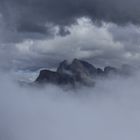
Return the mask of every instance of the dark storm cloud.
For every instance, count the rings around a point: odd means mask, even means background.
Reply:
[[[90,17],[92,19],[98,21],[105,21],[114,22],[119,24],[132,23],[139,24],[140,22],[140,7],[139,9],[140,1],[138,0],[63,0],[59,1],[53,0],[12,0],[5,0],[0,2],[1,7],[1,11],[4,15],[6,21],[13,24],[9,26],[14,26],[20,30],[17,30],[23,32],[21,31],[38,32],[43,33],[47,30],[43,29],[45,28],[46,21],[55,25],[59,25],[62,27],[65,25],[69,25],[74,22],[76,18],[84,16]],[[26,25],[22,25],[25,24],[26,22]]]
[[[12,53],[14,53],[12,57],[14,61],[11,64],[15,67],[22,69],[32,69],[49,68],[53,68],[57,66],[62,60],[66,59],[70,61],[74,58],[77,58],[88,61],[94,65],[99,67],[103,67],[108,65],[117,67],[121,67],[121,65],[126,64],[140,67],[139,66],[140,54],[140,49],[139,44],[135,43],[136,38],[140,37],[140,31],[137,31],[138,27],[133,25],[127,26],[124,28],[119,26],[115,24],[105,23],[101,26],[96,26],[88,19],[83,18],[78,21],[78,25],[72,25],[69,29],[71,34],[64,36],[57,36],[53,38],[42,40],[26,40],[20,43],[16,43],[16,50]],[[117,37],[121,35],[121,39]],[[131,37],[135,35],[135,38]],[[127,38],[125,38],[126,36],[127,34]]]
[[[32,23],[22,23],[17,27],[19,28],[17,28],[19,32],[34,32],[37,33],[35,32],[45,34],[47,32],[47,28],[46,28],[43,26]]]
[[[140,32],[139,24],[140,22],[140,7],[139,9],[140,1],[138,0],[58,0],[60,1],[54,0],[0,0],[0,51],[1,65],[6,65],[6,67],[19,65],[23,68],[29,68],[27,67],[35,68],[48,67],[48,66],[52,67],[64,59],[70,59],[77,58],[89,60],[95,64],[103,66],[105,65],[130,64],[139,64],[140,54],[139,40]],[[7,60],[8,59],[7,65],[3,60]],[[100,25],[102,26],[95,26]],[[119,26],[124,25],[126,26]]]

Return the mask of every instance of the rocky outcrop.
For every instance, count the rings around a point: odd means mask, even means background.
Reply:
[[[71,85],[75,86],[77,84],[89,85],[93,85],[95,83],[95,79],[99,77],[104,77],[110,74],[111,73],[117,73],[117,69],[113,67],[108,66],[104,68],[104,70],[100,69],[102,68],[97,68],[91,64],[85,61],[80,60],[76,59],[74,59],[70,64],[65,60],[59,64],[59,65],[56,71],[45,70],[41,70],[39,75],[37,79],[36,80],[37,83],[51,83],[59,85]]]
[[[89,75],[97,73],[97,69],[92,65],[85,61],[80,60],[76,59],[74,59],[71,64],[67,64],[69,63],[65,60],[61,63],[60,64],[57,70],[58,73],[74,73],[72,74],[79,73]]]
[[[69,84],[74,85],[74,80],[72,76],[65,74],[61,74],[57,72],[55,72],[48,70],[41,70],[39,75],[37,79],[36,78],[36,82],[44,84],[42,83],[50,83],[62,85],[65,84]]]

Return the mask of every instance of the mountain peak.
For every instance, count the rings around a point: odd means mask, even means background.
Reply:
[[[92,82],[98,77],[102,77],[106,76],[110,73],[116,73],[117,71],[117,69],[113,67],[108,66],[104,68],[104,70],[100,69],[102,68],[97,68],[91,64],[85,61],[75,58],[71,63],[67,63],[69,62],[66,60],[62,61],[59,65],[56,71],[44,70],[40,71],[40,73],[37,79],[36,78],[36,82],[41,83],[49,83],[61,85],[65,85],[69,84],[74,85],[77,83],[87,85],[92,85],[90,84],[95,82]]]

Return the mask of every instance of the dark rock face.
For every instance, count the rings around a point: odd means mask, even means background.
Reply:
[[[39,75],[37,79],[35,80],[39,83],[50,83],[62,85],[63,84],[69,84],[74,85],[74,81],[73,77],[70,76],[66,74],[59,74],[58,72],[54,72],[49,70],[41,70]]]
[[[68,64],[68,62],[66,60],[61,63],[60,64],[57,70],[58,73],[63,74],[65,73],[73,76],[76,81],[80,81],[84,78],[83,77],[89,76],[88,77],[92,75],[96,75],[97,73],[97,69],[92,65],[85,61],[79,60],[78,59],[74,59],[71,64]]]
[[[103,77],[109,75],[109,73],[116,73],[117,71],[117,69],[113,67],[108,66],[104,68],[104,70],[95,67],[89,63],[88,62],[76,59],[74,59],[70,64],[65,60],[59,64],[59,65],[56,71],[45,70],[41,70],[39,75],[37,79],[36,80],[37,83],[50,83],[60,85],[71,85],[75,86],[78,82],[78,84],[89,85],[94,85],[96,77]]]

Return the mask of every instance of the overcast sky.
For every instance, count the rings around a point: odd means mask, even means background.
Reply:
[[[140,7],[139,9],[140,1],[138,0],[58,0],[60,1],[54,0],[0,0],[0,68],[33,69],[37,69],[47,67],[56,67],[60,61],[66,59],[71,60],[74,58],[79,58],[88,61],[97,66],[102,67],[106,65],[110,65],[118,67],[124,64],[127,64],[135,66],[139,66],[140,54]]]

